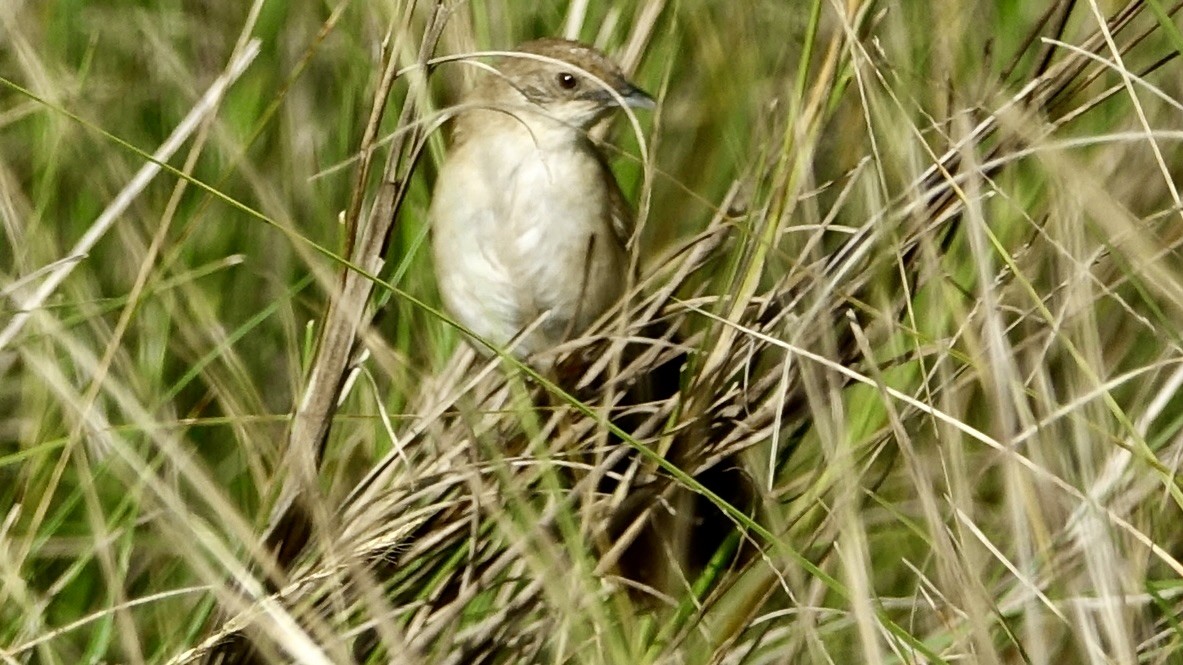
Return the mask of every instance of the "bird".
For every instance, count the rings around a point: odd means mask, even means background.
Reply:
[[[480,351],[487,343],[544,372],[571,370],[555,366],[554,350],[584,331],[622,298],[630,280],[629,242],[634,232],[634,215],[603,154],[587,133],[595,124],[620,108],[655,109],[655,99],[628,79],[617,64],[592,46],[564,39],[546,38],[523,43],[487,68],[457,103],[448,153],[438,173],[429,212],[436,277],[445,308],[455,321],[480,340],[474,346]],[[707,562],[694,559],[698,551],[713,553],[734,529],[730,520],[711,503],[686,491],[667,492],[670,478],[643,486],[606,521],[607,540],[615,541],[636,518],[648,522],[619,560],[619,574],[641,588],[663,588],[674,570],[701,570]],[[624,390],[610,419],[618,430],[632,434],[648,417],[648,411],[634,411],[631,406],[664,401],[678,394],[681,371],[687,358],[684,352],[655,363]],[[708,469],[701,479],[717,494],[746,507],[748,485],[733,472],[730,459],[719,469]],[[634,452],[606,474],[597,491],[613,494],[616,480],[637,456]],[[644,326],[631,340],[670,337],[659,324]],[[681,507],[676,513],[647,510],[666,496]],[[626,347],[623,355],[636,354],[641,343]],[[693,440],[678,444],[693,449]]]
[[[435,271],[444,307],[454,320],[481,340],[543,371],[553,368],[555,347],[581,333],[621,299],[628,283],[630,261],[626,247],[634,227],[633,213],[604,155],[587,133],[598,122],[619,108],[654,109],[656,100],[626,77],[619,66],[600,50],[576,41],[545,37],[524,43],[479,72],[479,77],[457,104],[448,153],[438,173],[429,210]]]

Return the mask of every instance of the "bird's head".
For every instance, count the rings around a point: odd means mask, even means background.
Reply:
[[[490,82],[495,96],[499,87],[502,92],[514,91],[549,117],[584,131],[612,110],[623,106],[648,109],[655,106],[653,98],[628,80],[618,66],[599,50],[574,41],[548,38],[526,42],[515,49],[516,55],[503,57],[496,65],[499,82]]]

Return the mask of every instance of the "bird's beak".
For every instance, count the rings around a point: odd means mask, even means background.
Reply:
[[[650,110],[656,108],[656,103],[652,96],[639,88],[628,83],[626,89],[618,90],[626,106],[636,109],[643,109]]]

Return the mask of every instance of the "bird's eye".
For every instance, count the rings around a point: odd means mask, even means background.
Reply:
[[[560,87],[566,90],[574,90],[579,84],[578,78],[574,75],[568,72],[562,72],[557,75],[556,80]]]

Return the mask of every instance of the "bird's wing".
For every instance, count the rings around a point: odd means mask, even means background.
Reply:
[[[625,197],[611,170],[604,164],[604,176],[606,180],[609,199],[609,208],[613,231],[620,244],[627,248],[635,231],[635,215],[631,206]]]

